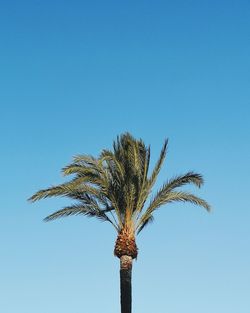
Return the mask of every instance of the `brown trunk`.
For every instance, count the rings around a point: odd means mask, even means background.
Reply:
[[[132,257],[130,256],[124,255],[120,257],[120,289],[121,309],[121,313],[131,313],[132,311],[132,289],[131,285],[132,271]]]

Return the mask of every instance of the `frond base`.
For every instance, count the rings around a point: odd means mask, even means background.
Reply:
[[[123,256],[129,256],[133,259],[137,258],[138,253],[138,249],[136,244],[134,232],[131,232],[128,228],[124,227],[120,232],[117,238],[115,245],[114,251],[114,255],[120,258]]]

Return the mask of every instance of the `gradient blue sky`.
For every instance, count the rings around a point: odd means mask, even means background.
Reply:
[[[209,215],[202,209],[189,205],[177,204],[162,208],[155,215],[155,222],[138,237],[139,257],[134,266],[133,281],[133,312],[210,313],[248,313],[250,309],[250,207],[249,203],[250,169],[250,1],[61,1],[1,1],[0,8],[0,114],[1,147],[0,274],[0,311],[6,313],[69,313],[92,312],[119,313],[119,260],[113,257],[114,230],[107,224],[81,217],[74,217],[46,224],[42,222],[43,217],[64,205],[68,201],[60,199],[45,200],[33,205],[25,200],[38,189],[62,182],[60,169],[71,161],[71,156],[80,153],[98,154],[102,148],[110,147],[115,136],[127,130],[152,146],[152,162],[156,159],[164,139],[169,136],[170,141],[168,158],[159,179],[161,183],[173,175],[193,170],[203,173],[207,184],[197,194],[207,199],[213,205],[213,212]]]

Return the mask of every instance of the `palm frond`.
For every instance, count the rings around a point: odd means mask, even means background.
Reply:
[[[55,212],[44,219],[46,222],[54,220],[58,218],[75,215],[84,215],[88,217],[95,217],[103,221],[107,221],[113,224],[112,222],[107,215],[103,211],[96,208],[94,208],[90,206],[84,206],[75,204],[75,205],[70,206],[66,207],[65,208]]]
[[[172,191],[164,193],[159,192],[151,202],[148,209],[151,213],[152,212],[159,207],[167,203],[169,203],[175,201],[191,202],[192,203],[203,207],[209,211],[210,210],[210,206],[203,200],[201,198],[197,197],[192,194],[185,192],[180,191],[176,192],[175,191]]]
[[[189,172],[184,175],[181,175],[174,177],[165,183],[161,189],[160,193],[162,194],[166,194],[168,192],[185,185],[188,184],[193,184],[196,186],[200,188],[203,183],[204,183],[202,175],[197,173],[191,172]]]
[[[77,163],[83,165],[87,165],[91,166],[96,164],[97,163],[97,159],[94,157],[90,155],[86,155],[82,154],[81,155],[77,155],[73,157],[74,164],[75,163]]]
[[[86,166],[76,163],[71,163],[62,169],[62,174],[66,176],[67,175],[76,174],[82,177],[83,176],[93,175],[97,175],[98,174],[96,170],[92,167],[88,166]]]
[[[137,201],[136,208],[134,212],[134,214],[138,216],[138,215],[141,211],[142,210],[146,200],[151,190],[151,188],[149,184],[148,183],[147,177],[149,168],[150,158],[150,147],[146,148],[145,147],[145,151],[143,165],[143,177],[140,188],[140,192]]]
[[[173,192],[176,188],[180,187],[186,184],[190,184],[191,183],[199,187],[203,184],[203,179],[201,175],[193,172],[189,172],[184,175],[178,176],[177,176],[171,179],[161,187],[162,188],[158,191],[153,199],[150,203],[149,208],[150,211],[166,203],[171,195],[179,194]]]
[[[148,184],[150,189],[152,188],[155,183],[162,166],[166,156],[168,143],[168,139],[166,139],[161,150],[159,158],[155,166],[151,175],[148,180]]]
[[[143,225],[155,210],[164,205],[168,203],[177,202],[187,202],[203,207],[208,211],[212,210],[211,209],[210,205],[203,199],[200,198],[190,193],[184,192],[178,191],[180,192],[171,191],[166,194],[162,195],[163,194],[157,194],[153,200],[151,202],[149,206],[141,217],[137,225],[138,230],[142,225]]]
[[[138,234],[149,224],[152,223],[154,219],[153,215],[149,215],[148,217],[144,219],[144,220],[140,225],[137,231],[137,235]]]
[[[45,189],[43,189],[37,192],[28,199],[29,201],[34,202],[45,198],[57,196],[64,196],[71,197],[72,194],[77,193],[88,193],[93,195],[97,197],[100,197],[100,192],[98,189],[86,184],[81,183],[79,183],[83,181],[82,177],[80,180],[80,178],[67,183],[65,183],[57,186],[53,186],[49,188]]]
[[[114,181],[113,182],[119,185],[121,185],[124,181],[125,174],[125,170],[123,164],[120,162],[119,161],[111,151],[107,150],[103,150],[101,154],[99,159],[102,164],[104,163],[106,164],[102,166],[105,167],[108,172],[110,179]]]
[[[168,196],[167,203],[174,202],[189,202],[195,205],[200,206],[204,208],[208,211],[211,211],[211,207],[205,200],[190,193],[186,192],[181,192],[170,192]]]

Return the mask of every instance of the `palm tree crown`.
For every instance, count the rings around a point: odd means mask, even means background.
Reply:
[[[149,174],[150,148],[146,146],[142,140],[136,140],[128,132],[118,137],[113,144],[113,150],[103,150],[98,158],[87,155],[83,155],[75,156],[72,163],[62,169],[63,175],[75,175],[70,181],[60,185],[41,190],[34,194],[29,200],[34,201],[49,197],[58,196],[66,196],[76,201],[75,203],[56,212],[46,217],[44,221],[50,221],[62,217],[73,215],[85,215],[89,217],[95,217],[101,220],[109,222],[117,230],[118,234],[126,230],[126,234],[132,238],[144,228],[147,224],[153,220],[153,214],[156,209],[165,204],[178,201],[189,202],[203,207],[209,211],[210,207],[208,203],[202,199],[190,193],[178,190],[179,187],[190,183],[200,187],[203,183],[203,179],[201,175],[193,172],[189,172],[184,175],[177,176],[169,180],[162,186],[151,200],[145,208],[146,201],[150,195],[165,158],[167,150],[168,140],[165,140],[159,158],[154,167],[151,174]],[[135,258],[138,252],[133,251],[133,255]]]

